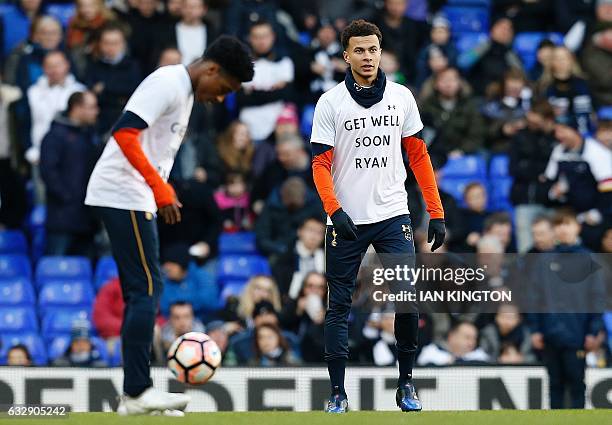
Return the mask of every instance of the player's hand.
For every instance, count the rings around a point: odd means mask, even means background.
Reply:
[[[340,208],[335,212],[330,217],[333,224],[335,230],[340,237],[347,240],[353,241],[357,240],[357,229],[355,225],[349,216]]]
[[[156,186],[152,188],[158,210],[158,214],[164,219],[165,223],[172,225],[181,222],[181,214],[179,209],[182,208],[182,204],[178,200],[175,192],[172,186],[165,182],[163,185]]]
[[[444,219],[438,219],[430,219],[429,224],[428,233],[428,237],[427,242],[430,243],[433,241],[431,248],[431,252],[433,252],[441,246],[444,242],[446,232],[445,227],[445,223]]]

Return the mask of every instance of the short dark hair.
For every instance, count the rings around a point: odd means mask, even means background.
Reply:
[[[531,112],[540,115],[546,119],[555,121],[555,113],[553,108],[551,104],[547,100],[543,99],[544,100],[539,100],[533,103],[531,107]]]
[[[82,91],[84,92],[76,92],[71,95],[70,96],[67,103],[67,107],[66,111],[69,113],[70,112],[77,106],[79,106],[83,104],[86,92]]]
[[[362,37],[372,35],[376,35],[378,39],[380,44],[382,44],[382,34],[379,28],[374,24],[362,19],[352,21],[342,32],[341,35],[341,43],[345,51],[348,47],[349,41],[351,37]]]
[[[554,215],[552,221],[554,227],[567,223],[572,222],[578,223],[577,217],[575,213],[571,209],[567,208],[562,208],[557,211]]]
[[[249,34],[253,28],[260,26],[269,26],[274,33],[274,28],[271,22],[262,18],[261,18],[256,21],[252,23],[249,27]]]
[[[202,59],[212,61],[216,63],[228,74],[241,82],[251,81],[254,74],[254,64],[248,47],[236,38],[231,36],[224,35],[217,38],[206,50],[203,55]]]
[[[7,352],[7,356],[11,351],[16,350],[21,350],[25,355],[28,361],[32,362],[32,358],[30,353],[26,345],[20,343],[15,345],[11,346]]]
[[[547,223],[552,226],[552,220],[550,216],[549,215],[541,214],[543,215],[539,215],[534,218],[531,224],[532,227],[538,224],[543,223]]]
[[[484,221],[483,227],[485,232],[489,231],[494,225],[512,225],[512,219],[510,215],[506,212],[496,212],[487,217]]]
[[[192,310],[193,312],[193,306],[191,302],[183,300],[178,300],[174,302],[169,306],[169,312],[171,312],[173,308],[178,307],[190,307]]]

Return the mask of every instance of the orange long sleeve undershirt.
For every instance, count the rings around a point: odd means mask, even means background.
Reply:
[[[333,181],[331,173],[331,169],[333,157],[333,147],[323,153],[314,156],[312,161],[313,179],[318,193],[322,201],[325,212],[330,216],[340,208],[340,205],[335,195]]]
[[[426,205],[426,209],[432,219],[444,219],[444,213],[433,169],[426,145],[423,140],[413,136],[402,138],[402,145],[406,151],[408,156],[410,168],[411,168],[421,189]]]

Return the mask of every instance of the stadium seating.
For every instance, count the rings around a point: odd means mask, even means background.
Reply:
[[[478,155],[465,155],[458,158],[450,158],[441,170],[441,172],[444,178],[450,178],[459,177],[463,178],[470,177],[477,179],[485,179],[487,174],[486,160]]]
[[[257,254],[257,251],[255,239],[255,234],[252,232],[239,232],[237,233],[222,233],[219,239],[219,251],[220,255],[233,254]]]
[[[512,186],[513,180],[511,177],[499,177],[497,178],[490,178],[488,190],[489,198],[489,202],[488,209],[491,211],[511,211],[513,207],[510,201],[510,191]]]
[[[25,237],[23,233],[19,231],[11,230],[0,231],[0,254],[27,254],[27,242]]]
[[[38,322],[34,307],[27,307],[15,306],[13,307],[0,307],[0,334],[9,333],[35,332],[38,331]]]
[[[494,178],[509,177],[509,164],[510,160],[508,155],[496,155],[491,157],[489,167],[489,177]]]
[[[90,281],[86,280],[75,280],[67,281],[60,280],[56,281],[45,281],[40,288],[38,304],[40,313],[44,315],[44,312],[48,309],[63,307],[73,307],[90,308],[93,302],[94,296]]]
[[[75,4],[71,3],[65,4],[49,4],[46,9],[46,13],[54,17],[59,20],[64,28],[66,28],[68,24],[70,19],[74,14],[76,9]]]
[[[247,281],[245,280],[234,280],[225,282],[223,289],[220,296],[220,307],[223,307],[225,305],[225,301],[230,297],[240,297],[246,285]]]
[[[47,309],[42,319],[42,335],[48,340],[60,335],[69,335],[74,325],[77,323],[81,326],[86,327],[90,330],[92,330],[91,320],[91,312],[90,308],[56,308],[52,309]]]
[[[454,43],[457,50],[458,55],[461,55],[471,50],[484,43],[489,39],[489,34],[482,32],[471,32],[467,33],[462,33],[454,35]]]
[[[35,206],[30,214],[28,225],[31,238],[31,254],[32,260],[35,264],[44,254],[46,243],[46,231],[45,227],[46,215],[46,207],[42,205]]]
[[[452,6],[478,6],[486,8],[489,8],[492,0],[447,0],[447,5]]]
[[[541,41],[547,38],[554,42],[555,44],[559,45],[563,43],[563,35],[558,33],[532,32],[524,32],[516,35],[513,44],[513,49],[521,59],[526,69],[528,70],[532,69],[536,62],[537,48]]]
[[[310,139],[311,132],[314,116],[315,105],[310,104],[305,106],[304,106],[300,122],[300,131],[303,136],[306,140]]]
[[[2,334],[0,337],[0,365],[6,364],[7,356],[9,350],[12,347],[19,344],[26,346],[32,358],[34,365],[43,366],[47,364],[47,356],[46,347],[41,337],[35,333],[21,333],[17,334]]]
[[[0,306],[35,306],[36,300],[34,290],[29,279],[22,277],[13,278],[4,280],[5,279],[0,280]]]
[[[41,258],[37,265],[35,276],[36,285],[40,288],[45,281],[54,280],[87,280],[91,281],[92,277],[92,273],[90,261],[85,257],[76,257],[59,256],[55,257],[45,257]]]
[[[270,275],[270,268],[266,258],[258,255],[225,255],[219,257],[218,270],[218,279],[222,284],[233,280],[246,280],[255,275],[261,274],[266,275]]]
[[[30,279],[32,275],[30,261],[25,255],[0,255],[0,279],[7,279],[23,277],[24,278]]]
[[[118,270],[115,260],[110,256],[106,256],[99,259],[96,266],[94,280],[94,286],[96,291],[99,291],[102,286],[108,282],[112,278],[118,277]]]
[[[487,7],[463,6],[454,6],[450,5],[444,7],[443,11],[450,23],[452,32],[454,33],[477,32],[484,32],[488,31],[489,25],[489,12]]]

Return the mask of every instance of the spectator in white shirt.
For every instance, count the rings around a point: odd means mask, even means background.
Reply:
[[[32,164],[38,164],[40,155],[40,145],[43,138],[48,131],[56,114],[66,109],[68,99],[73,93],[86,90],[85,86],[77,81],[74,75],[70,73],[70,64],[65,54],[60,51],[53,51],[46,55],[43,62],[43,68],[44,74],[28,89],[27,94],[31,117],[31,145],[26,152],[26,159]]]
[[[255,57],[255,74],[253,80],[243,85],[243,91],[238,93],[238,103],[241,108],[240,120],[248,126],[251,137],[256,142],[267,139],[274,131],[277,120],[284,108],[284,99],[290,98],[291,83],[294,79],[294,63],[289,57],[279,55],[275,48],[276,36],[271,23],[264,21],[258,21],[252,25],[249,34],[249,41]]]
[[[181,19],[176,25],[176,45],[182,56],[182,64],[188,65],[201,57],[207,46],[212,40],[209,27],[203,20],[208,10],[204,0],[183,0],[181,11]]]
[[[477,345],[478,337],[478,329],[470,322],[465,321],[456,323],[450,329],[446,341],[438,344],[433,343],[428,345],[423,348],[417,360],[417,365],[434,365],[438,366],[456,364],[463,364],[473,362],[488,362],[490,359],[484,350]]]

